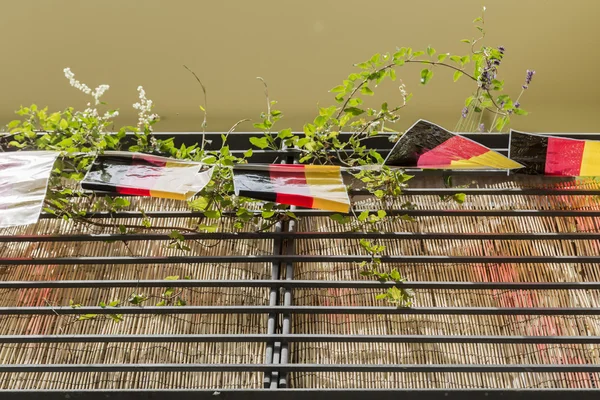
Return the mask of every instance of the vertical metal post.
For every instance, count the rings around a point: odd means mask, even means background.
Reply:
[[[288,312],[283,314],[282,329],[282,334],[286,335],[291,333],[291,316]],[[282,343],[281,351],[280,364],[289,364],[289,343]],[[292,289],[288,287],[284,289],[283,302],[284,306],[292,306]],[[291,255],[295,253],[295,245],[294,240],[291,238],[287,240],[285,248],[286,250],[286,254]],[[288,262],[286,265],[286,280],[293,280],[294,266],[292,262]],[[288,374],[283,372],[279,378],[279,388],[288,388]],[[292,232],[296,231],[296,221],[289,221],[287,232]]]
[[[269,314],[267,325],[267,334],[272,335],[277,333],[276,331],[278,319],[278,314],[274,312]],[[275,342],[270,340],[266,343],[265,358],[265,364],[274,364],[274,350]],[[279,305],[279,288],[273,285],[270,289],[269,298],[269,305],[274,306]],[[271,280],[275,281],[280,279],[280,262],[273,262],[271,272]],[[273,244],[273,254],[280,254],[282,247],[282,239],[274,239]],[[269,371],[264,373],[263,387],[268,388],[272,387],[271,374],[273,374]],[[282,222],[278,222],[275,227],[276,232],[282,232]]]

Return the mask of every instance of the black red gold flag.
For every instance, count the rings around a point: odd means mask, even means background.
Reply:
[[[341,212],[348,212],[350,204],[346,188],[344,185],[339,166],[304,165],[297,164],[291,165],[274,164],[270,165],[262,164],[238,164],[233,168],[235,193],[240,196],[301,207]]]
[[[450,132],[439,126],[424,120],[419,120],[404,133],[397,142],[385,161],[385,165],[409,168],[438,169],[466,169],[470,170],[487,169],[511,169],[522,168],[520,164],[472,140]]]
[[[84,178],[81,185],[83,189],[130,195],[187,200],[205,187],[211,181],[212,169],[201,172],[202,163],[173,159],[140,153],[122,152],[106,152],[98,156],[90,170]]]
[[[555,176],[600,176],[600,141],[582,140],[551,136],[524,133],[511,130],[510,137],[510,157],[526,167],[520,172],[528,174],[537,174]]]

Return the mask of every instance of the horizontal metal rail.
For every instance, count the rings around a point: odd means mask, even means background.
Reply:
[[[582,189],[572,188],[574,189],[568,188],[545,189],[543,188],[407,188],[402,190],[403,195],[420,195],[418,196],[429,195],[435,196],[444,195],[450,195],[463,193],[469,196],[478,195],[500,195],[505,196],[516,195],[521,196],[525,195],[530,196],[577,196],[581,195],[588,196],[600,196],[600,189]],[[369,192],[363,189],[351,190],[349,193],[354,195],[369,194]]]
[[[496,365],[463,364],[327,364],[277,364],[276,369],[280,372],[397,372],[404,373],[431,372],[496,373],[523,372],[535,373],[552,372],[600,372],[600,365],[596,364],[518,364]],[[274,370],[273,364],[0,364],[0,372],[50,372],[54,373],[77,372],[168,372],[172,371],[187,372],[261,372]]]
[[[477,400],[485,398],[487,400],[562,400],[569,398],[580,400],[597,400],[600,390],[592,388],[558,388],[511,389],[507,388],[500,389],[482,388],[451,389],[447,388],[436,389],[426,388],[417,389],[405,388],[400,389],[354,388],[298,388],[248,389],[114,389],[60,389],[40,390],[32,389],[10,390],[0,390],[0,395],[3,400],[21,400],[25,399],[38,400],[130,400],[171,399],[175,397],[180,400],[212,400],[221,398],[231,400],[280,400],[284,398],[288,400],[362,400],[366,398],[375,397],[379,400]]]
[[[467,343],[490,344],[600,344],[600,336],[512,336],[440,335],[341,335],[319,334],[214,334],[198,335],[194,334],[186,335],[169,334],[153,335],[10,335],[0,336],[0,343],[4,344],[15,343],[23,344],[46,343],[261,343],[268,342],[309,343]]]
[[[155,315],[178,314],[259,314],[278,313],[322,315],[327,314],[380,315],[538,315],[570,316],[579,315],[600,315],[600,308],[589,307],[571,308],[535,307],[528,308],[522,307],[423,307],[405,308],[370,306],[155,306],[135,307],[131,306],[117,307],[97,307],[93,306],[71,307],[66,306],[62,307],[0,307],[0,315],[72,315],[95,314],[101,315],[114,314]]]
[[[474,282],[430,281],[384,282],[373,280],[356,281],[306,280],[192,280],[183,279],[179,280],[71,280],[49,281],[0,281],[0,289],[64,288],[162,288],[166,287],[193,288],[268,288],[276,287],[285,288],[309,288],[313,289],[324,288],[381,289],[395,286],[416,289],[465,290],[600,290],[600,282]]]
[[[406,215],[415,217],[420,216],[475,217],[487,217],[491,216],[506,217],[596,217],[600,216],[600,210],[473,210],[451,209],[405,210],[392,209],[384,211],[390,216],[401,216]],[[113,213],[105,212],[86,212],[83,217],[96,219],[119,218],[187,218],[204,217],[204,213],[200,211],[148,211],[144,213],[133,211],[122,211]],[[340,213],[318,210],[295,210],[294,213],[300,217],[325,217]],[[58,218],[55,214],[43,213],[40,216],[41,219],[51,219]],[[221,216],[228,217],[236,217],[236,213],[232,211],[224,211]],[[256,216],[260,216],[261,211],[255,211]],[[369,210],[371,213],[376,214],[378,210]],[[361,213],[364,210],[353,210],[357,213]],[[351,216],[355,214],[350,213],[345,215]]]
[[[550,233],[455,233],[433,232],[218,232],[212,233],[198,232],[196,233],[181,233],[185,240],[258,240],[287,239],[301,240],[314,239],[326,240],[333,239],[383,239],[406,240],[526,240],[600,240],[600,232]],[[43,243],[78,242],[146,241],[172,240],[168,233],[140,233],[122,234],[75,234],[53,235],[0,235],[0,243],[23,242]]]
[[[246,263],[266,263],[277,262],[300,263],[354,263],[373,260],[371,256],[365,255],[251,255],[214,256],[185,256],[163,257],[131,257],[127,256],[111,257],[71,257],[49,258],[0,258],[0,265],[134,265],[157,264],[208,263],[235,264]],[[600,263],[600,256],[423,256],[401,255],[385,255],[378,258],[383,263],[412,264],[416,263],[437,264],[450,264],[454,263],[477,264],[520,263],[566,263],[581,264]]]

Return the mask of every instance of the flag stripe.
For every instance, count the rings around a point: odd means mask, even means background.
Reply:
[[[585,144],[582,157],[580,172],[580,176],[600,176],[600,141],[585,141]]]
[[[451,166],[453,168],[460,169],[458,168],[467,169],[478,169],[482,167],[487,167],[501,169],[511,169],[520,168],[521,165],[507,158],[500,154],[493,151],[486,151],[485,153],[465,160],[452,161]]]
[[[581,171],[581,167],[585,143],[584,141],[561,138],[548,138],[548,144],[546,152],[545,171],[545,175],[566,176],[579,176]]]

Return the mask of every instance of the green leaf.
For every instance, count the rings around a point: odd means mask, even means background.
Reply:
[[[262,211],[262,213],[261,214],[263,219],[267,219],[273,217],[275,215],[275,211]]]
[[[454,75],[453,76],[453,81],[456,82],[463,74],[463,72],[459,71],[455,71]]]
[[[328,91],[332,93],[345,92],[345,86],[341,85],[335,87]]]
[[[365,110],[355,107],[348,107],[344,109],[344,112],[352,115],[353,116],[357,116],[362,114],[365,113]]]
[[[188,202],[189,207],[193,210],[198,211],[204,211],[208,205],[209,203],[209,199],[205,197],[200,197],[198,198]]]
[[[427,84],[433,75],[433,72],[429,69],[423,69],[421,72],[421,78],[420,82],[424,85]]]
[[[362,212],[361,212],[358,217],[358,221],[362,222],[366,221],[369,216],[369,212],[370,211],[366,210]]]
[[[426,50],[427,53],[430,57],[434,55],[436,51],[435,50],[435,49],[430,46],[428,46]]]
[[[361,93],[365,95],[371,96],[375,94],[374,93],[369,87],[365,86],[361,88]]]
[[[329,216],[332,220],[341,224],[345,224],[349,222],[350,222],[350,217],[342,215],[343,214],[333,214]]]
[[[447,53],[443,53],[445,54],[439,54],[437,58],[438,62],[442,62],[446,59],[449,54]]]
[[[97,316],[97,314],[84,314],[86,315],[81,315],[76,318],[80,321],[95,319]]]
[[[465,101],[465,107],[469,107],[469,106],[472,102],[474,100],[474,96],[472,96],[468,97]]]
[[[463,204],[466,199],[466,194],[464,193],[458,193],[453,195],[453,199],[459,204]]]
[[[518,108],[513,108],[513,112],[517,115],[528,115],[528,112],[522,109]]]
[[[381,293],[383,294],[379,294],[375,296],[375,299],[378,300],[383,300],[387,298],[388,296],[388,294],[386,293]]]
[[[470,44],[471,42],[471,40],[467,39],[462,39],[461,42]]]
[[[177,276],[168,276],[163,279],[165,280],[177,280],[179,279],[179,275],[175,275]]]
[[[249,140],[251,144],[261,149],[264,149],[268,147],[269,145],[268,139],[265,137],[260,137],[262,138],[256,137],[251,137]]]
[[[221,216],[221,212],[217,210],[208,210],[204,212],[204,214],[207,218],[214,219],[219,219]]]
[[[62,130],[66,130],[68,128],[69,124],[65,119],[61,119],[59,124],[59,128]]]
[[[396,80],[396,72],[393,68],[389,70],[389,75],[391,80],[394,81]]]
[[[252,149],[248,149],[247,151],[243,153],[244,157],[244,158],[248,158],[252,157],[253,153],[253,150]]]
[[[293,136],[292,130],[289,128],[288,128],[280,131],[277,136],[280,139],[285,139]]]

